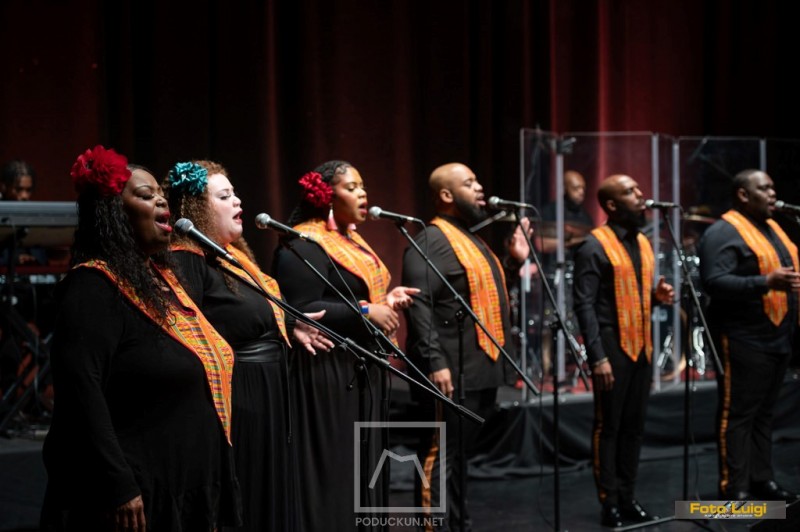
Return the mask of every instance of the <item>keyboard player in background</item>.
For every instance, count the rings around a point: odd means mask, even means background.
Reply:
[[[18,374],[26,365],[30,357],[28,334],[20,329],[26,325],[34,335],[42,338],[49,332],[53,318],[49,309],[53,284],[57,279],[52,273],[68,269],[69,250],[49,249],[39,246],[19,246],[19,239],[24,236],[25,228],[15,228],[8,235],[0,239],[0,314],[0,397],[17,380]],[[36,171],[27,161],[16,159],[5,163],[0,174],[0,198],[3,202],[20,201],[31,201],[35,187]],[[8,267],[12,254],[17,259],[13,261],[14,269],[14,281],[10,285]],[[22,320],[12,319],[12,314]],[[4,405],[0,405],[0,415]]]
[[[24,160],[12,160],[3,165],[0,186],[0,198],[4,201],[32,201],[36,174],[32,166]],[[44,248],[38,247],[30,247],[16,250],[17,259],[15,263],[20,265],[47,264],[47,254]],[[7,265],[9,261],[9,254],[13,248],[12,243],[7,237],[2,243],[2,250],[0,254],[0,265]]]

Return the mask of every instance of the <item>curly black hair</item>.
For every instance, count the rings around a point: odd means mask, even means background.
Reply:
[[[96,187],[86,187],[77,200],[78,212],[78,225],[72,250],[72,265],[78,264],[92,259],[103,260],[114,275],[123,282],[132,287],[137,296],[163,320],[168,320],[170,305],[167,294],[155,283],[152,270],[148,265],[148,258],[138,247],[129,219],[123,208],[121,195],[102,196]],[[168,253],[163,251],[149,257],[155,263],[165,267],[171,267]],[[140,170],[152,173],[145,168],[137,165],[128,165],[131,171]]]

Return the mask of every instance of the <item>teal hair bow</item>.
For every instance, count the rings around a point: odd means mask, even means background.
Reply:
[[[208,171],[203,167],[198,164],[190,162],[182,162],[174,165],[168,175],[170,187],[177,192],[195,196],[201,195],[206,188],[208,180]]]

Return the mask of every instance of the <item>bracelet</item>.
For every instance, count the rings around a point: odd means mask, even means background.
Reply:
[[[595,368],[602,364],[609,361],[607,357],[605,357],[600,360],[597,361],[592,364],[592,368]]]
[[[369,315],[369,303],[364,300],[360,300],[359,303],[361,314],[368,317]]]

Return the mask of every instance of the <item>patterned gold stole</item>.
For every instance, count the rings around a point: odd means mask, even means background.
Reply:
[[[640,233],[636,236],[640,252],[642,270],[641,274],[642,282],[641,297],[635,269],[629,254],[611,227],[605,225],[594,229],[591,233],[598,239],[613,268],[614,278],[615,300],[621,348],[633,361],[637,361],[643,347],[649,362],[652,357],[653,346],[651,329],[652,287],[655,260],[651,245],[645,236]]]
[[[368,287],[370,303],[387,304],[387,290],[391,281],[391,277],[387,268],[377,255],[361,236],[356,232],[349,229],[346,236],[337,231],[328,230],[324,221],[320,220],[310,220],[297,225],[294,229],[307,234],[316,240],[331,257],[337,263],[351,273],[364,281]]]
[[[239,261],[246,271],[241,270],[223,259],[219,259],[218,263],[225,269],[243,282],[252,286],[254,282],[253,278],[257,279],[260,288],[278,299],[282,299],[278,283],[272,278],[261,271],[249,258],[246,254],[237,248],[229,245],[225,247],[226,251]],[[288,345],[291,346],[286,330],[285,317],[283,310],[276,304],[267,299],[272,309],[281,335]],[[170,251],[183,251],[193,253],[200,256],[205,257],[204,252],[198,248],[177,244],[170,245]]]
[[[500,345],[504,345],[505,340],[499,291],[493,275],[490,264],[480,249],[462,230],[443,218],[437,217],[430,222],[441,230],[452,247],[459,262],[463,266],[466,273],[470,294],[470,305],[472,309],[491,335],[497,340]],[[476,333],[479,345],[492,360],[497,361],[500,351],[479,326],[475,324]],[[503,268],[499,260],[486,245],[487,250],[497,265],[502,281],[502,289],[505,295],[505,301],[508,301]]]
[[[169,335],[196,355],[203,365],[215,408],[228,442],[230,443],[231,397],[231,378],[234,360],[232,348],[211,325],[182,287],[171,270],[151,265],[173,292],[182,307],[174,310],[165,321],[160,320],[138,296],[130,285],[119,281],[103,261],[93,260],[76,265],[75,268],[84,267],[91,268],[101,271],[117,286],[120,291],[131,303]]]
[[[723,214],[722,218],[734,227],[747,245],[757,258],[760,274],[765,276],[781,268],[781,263],[777,252],[772,244],[755,225],[742,214],[734,209]],[[784,291],[770,290],[762,297],[764,312],[775,326],[779,326],[788,312],[788,294]],[[774,220],[768,218],[767,222],[789,252],[794,266],[795,271],[800,271],[798,264],[798,249],[781,228]]]

